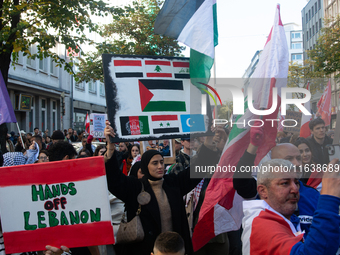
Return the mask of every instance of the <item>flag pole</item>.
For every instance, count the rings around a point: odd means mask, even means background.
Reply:
[[[22,138],[22,137],[18,123],[19,122],[16,122],[17,130],[18,128],[19,135],[21,139],[22,144],[24,149],[26,149],[25,146],[24,142]]]

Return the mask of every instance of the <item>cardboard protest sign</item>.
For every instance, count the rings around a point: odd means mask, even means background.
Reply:
[[[6,254],[44,250],[47,244],[58,247],[62,245],[70,247],[79,247],[109,244],[114,243],[113,231],[111,223],[111,217],[109,209],[108,194],[103,156],[85,159],[80,159],[0,168],[3,175],[0,180],[0,211]]]
[[[283,131],[288,132],[296,133],[300,133],[301,121],[302,117],[302,113],[300,112],[290,111],[286,111],[286,112]]]
[[[95,138],[105,138],[104,134],[105,124],[105,123],[107,119],[107,114],[101,114],[91,113],[90,116],[90,134]]]
[[[141,141],[157,139],[175,138],[182,137],[185,135],[203,133],[210,131],[207,123],[211,123],[208,116],[201,114],[203,105],[201,101],[202,95],[199,89],[190,83],[189,66],[189,58],[146,56],[129,56],[121,55],[103,54],[103,59],[104,75],[108,113],[108,118],[116,132],[116,136],[112,141]]]

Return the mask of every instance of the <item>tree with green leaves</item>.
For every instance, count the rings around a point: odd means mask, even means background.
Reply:
[[[0,41],[2,42],[0,46],[0,69],[7,86],[9,68],[12,60],[15,62],[18,58],[20,50],[26,58],[36,59],[34,58],[42,59],[47,57],[51,57],[56,65],[60,66],[64,66],[65,70],[72,72],[72,62],[68,63],[51,50],[57,43],[64,44],[67,49],[70,48],[78,52],[80,45],[88,41],[86,37],[85,32],[97,31],[97,25],[91,22],[91,15],[101,16],[109,13],[109,10],[104,2],[100,0],[79,0],[75,1],[69,0],[0,0]],[[4,141],[7,131],[6,123],[0,126],[0,140],[2,152],[5,152]],[[29,51],[31,45],[36,45],[37,52],[33,54]]]
[[[339,41],[340,35],[340,16],[324,20],[324,26],[321,30],[321,32],[314,49],[309,51],[308,54],[314,62],[314,71],[323,73],[326,75],[334,74],[335,79],[340,77],[340,60],[339,62],[340,56],[340,45]]]
[[[132,5],[126,6],[113,14],[113,22],[104,26],[99,30],[101,35],[104,39],[104,43],[96,43],[96,52],[85,53],[78,63],[79,71],[75,78],[80,82],[84,81],[87,82],[91,80],[99,80],[103,81],[103,71],[101,55],[105,53],[131,55],[145,55],[168,56],[180,56],[181,52],[185,48],[180,46],[176,40],[165,36],[154,34],[154,23],[163,1],[155,0],[143,0],[133,2]]]

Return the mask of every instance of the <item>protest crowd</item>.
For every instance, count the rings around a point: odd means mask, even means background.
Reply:
[[[79,134],[70,128],[64,132],[56,129],[50,137],[47,129],[43,134],[37,128],[34,134],[21,132],[21,137],[12,132],[8,135],[7,152],[2,153],[0,163],[3,167],[33,164],[80,158],[104,156],[113,228],[117,244],[113,245],[114,254],[190,254],[250,254],[250,250],[255,254],[335,254],[339,247],[339,231],[340,179],[335,171],[314,171],[318,164],[330,169],[336,166],[336,159],[330,162],[327,145],[332,144],[333,131],[326,132],[325,123],[320,117],[309,122],[311,136],[307,138],[285,132],[277,132],[276,144],[262,161],[256,180],[250,171],[240,171],[241,167],[254,165],[257,150],[266,135],[262,127],[253,127],[250,132],[249,145],[237,165],[237,169],[233,177],[233,186],[239,195],[246,200],[243,205],[244,215],[242,227],[237,230],[219,234],[213,238],[200,249],[194,252],[191,239],[195,229],[211,176],[202,179],[190,177],[190,168],[194,165],[217,165],[229,134],[228,128],[217,126],[213,128],[214,136],[173,139],[177,163],[165,165],[164,158],[169,155],[169,140],[152,140],[147,142],[146,150],[142,154],[140,148],[142,142],[133,142],[111,143],[110,136],[116,136],[108,120],[105,130],[105,137],[97,147],[93,145],[94,138],[84,132]],[[135,217],[138,210],[144,233],[143,240],[132,244],[118,243],[117,234],[122,216],[126,213],[128,223]],[[171,253],[162,253],[157,246],[156,238],[162,233],[167,234],[178,233],[182,244]],[[47,246],[46,254],[58,254],[70,252],[74,254],[99,254],[99,247],[61,248]],[[149,193],[148,201],[140,201],[138,197],[141,191]],[[80,140],[82,145],[77,152],[73,145]],[[4,245],[2,241],[0,254],[5,254]],[[261,171],[270,167],[278,171]]]

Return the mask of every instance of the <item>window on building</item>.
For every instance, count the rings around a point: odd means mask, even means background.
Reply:
[[[35,127],[35,117],[34,102],[34,98],[35,100],[34,96],[31,101],[32,101],[31,107],[31,111],[29,113],[29,131],[32,132],[33,132],[33,128]]]
[[[293,42],[291,45],[291,49],[302,49],[302,43],[300,42]]]
[[[35,60],[28,58],[26,58],[26,65],[30,67],[35,68]],[[29,48],[29,50],[31,54],[35,54],[36,52],[36,46],[34,45],[30,45]]]
[[[306,17],[305,20],[306,18],[306,23],[308,23],[308,13],[306,13]]]
[[[106,97],[105,96],[105,88],[104,83],[100,82],[100,86],[99,84],[100,88],[100,96]]]
[[[48,58],[44,58],[41,60],[39,60],[39,70],[47,73],[48,71]]]
[[[315,9],[314,7],[315,11],[315,15],[317,12],[317,2],[315,2]]]
[[[318,22],[316,22],[315,27],[316,31],[315,31],[317,34],[318,30]]]
[[[301,32],[292,32],[291,34],[291,38],[294,39],[300,39],[301,37]]]
[[[41,99],[41,130],[46,130],[47,112],[47,106],[46,99]]]
[[[307,42],[309,39],[309,35],[307,30],[306,37]]]
[[[312,17],[314,17],[314,7],[313,5],[311,10],[312,14]]]
[[[322,27],[322,22],[320,17],[319,22],[319,29],[323,28]]]
[[[310,27],[309,31],[310,39],[312,36],[311,29]]]
[[[320,10],[321,8],[321,0],[318,0],[318,6]]]
[[[302,54],[292,54],[291,57],[292,62],[293,61],[302,60]]]
[[[52,130],[54,130],[58,129],[57,126],[57,103],[56,101],[52,101]]]
[[[312,29],[313,36],[315,33],[315,28],[313,24]]]
[[[91,80],[88,84],[89,92],[92,93],[96,94],[96,83],[92,81]]]
[[[85,83],[83,82],[76,82],[75,84],[75,88],[81,90],[83,90],[84,92],[85,88]]]
[[[308,11],[309,19],[310,21],[311,18],[311,10]]]

